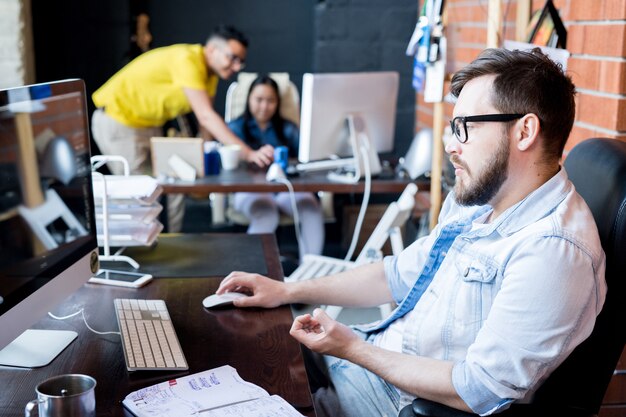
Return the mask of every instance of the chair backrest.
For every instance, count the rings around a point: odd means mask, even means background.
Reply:
[[[409,183],[405,188],[398,200],[390,203],[370,236],[355,261],[357,265],[376,261],[382,259],[382,250],[383,246],[388,239],[391,239],[393,253],[397,255],[402,251],[403,247],[400,229],[410,217],[415,203],[415,195],[419,189],[415,183]]]
[[[590,337],[580,345],[548,379],[537,392],[534,403],[552,408],[565,406],[582,409],[592,413],[597,413],[610,380],[626,341],[626,333],[624,325],[626,298],[625,290],[626,272],[626,143],[613,139],[589,139],[575,146],[566,158],[564,165],[569,177],[590,208],[598,227],[603,248],[607,258],[606,278],[608,289],[607,299]]]
[[[242,72],[238,74],[237,81],[232,83],[229,87],[226,94],[225,109],[225,118],[226,122],[233,120],[240,116],[245,111],[247,95],[251,84],[257,78],[258,74]],[[298,90],[294,83],[290,81],[288,73],[269,73],[269,76],[278,84],[281,102],[281,106],[279,110],[282,117],[299,125],[300,113],[300,100]]]

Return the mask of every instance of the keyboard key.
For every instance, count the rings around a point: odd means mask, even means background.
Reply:
[[[120,299],[115,299],[114,305],[120,330],[126,364],[129,371],[142,370],[187,370],[188,366],[179,342],[164,300]]]

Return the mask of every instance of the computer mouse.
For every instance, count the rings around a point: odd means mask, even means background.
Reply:
[[[205,308],[212,308],[216,307],[221,306],[231,305],[235,299],[244,298],[249,296],[245,294],[237,292],[229,292],[222,294],[213,294],[205,298],[202,303]]]

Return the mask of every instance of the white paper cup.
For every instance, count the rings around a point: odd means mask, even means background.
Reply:
[[[241,149],[240,145],[226,145],[218,148],[220,156],[222,168],[225,170],[232,170],[237,168],[239,163],[239,157]]]

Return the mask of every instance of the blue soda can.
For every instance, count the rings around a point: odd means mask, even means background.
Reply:
[[[219,153],[217,149],[217,143],[213,142],[204,142],[204,170],[205,175],[216,175],[220,174],[221,162]]]
[[[284,146],[279,146],[274,149],[274,162],[280,165],[282,169],[286,172],[288,165],[288,147]]]

